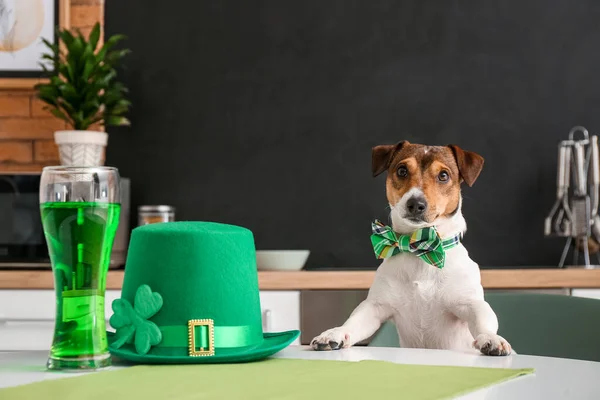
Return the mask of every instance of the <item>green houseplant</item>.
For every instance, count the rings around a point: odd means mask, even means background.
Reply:
[[[98,22],[86,38],[79,30],[72,32],[66,29],[57,30],[58,41],[54,44],[44,39],[48,52],[43,54],[41,66],[49,77],[48,82],[36,85],[37,95],[46,104],[45,108],[56,117],[65,121],[73,130],[56,131],[54,137],[59,149],[61,164],[66,165],[90,166],[103,164],[103,154],[109,137],[106,132],[93,130],[93,126],[118,126],[129,125],[129,121],[125,116],[131,104],[127,97],[128,90],[117,78],[117,68],[121,60],[130,51],[126,49],[114,49],[115,45],[123,39],[124,35],[115,35],[107,39],[102,46],[98,46],[101,32]]]

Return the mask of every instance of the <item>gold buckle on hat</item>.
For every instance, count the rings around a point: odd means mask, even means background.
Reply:
[[[193,320],[188,320],[189,356],[214,356],[214,321],[211,319],[197,319]],[[200,350],[196,350],[195,341],[196,337],[195,332],[195,326],[206,326],[208,330],[208,335],[209,345],[208,349],[201,347]]]

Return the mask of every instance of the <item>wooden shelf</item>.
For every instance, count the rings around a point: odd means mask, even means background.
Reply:
[[[581,269],[513,269],[509,270],[481,270],[483,287],[487,289],[546,289],[569,288],[600,288],[600,269],[589,270]],[[368,289],[374,279],[375,271],[339,271],[258,272],[260,290],[351,290]],[[53,289],[52,271],[24,271],[0,271],[0,289]],[[124,271],[120,270],[111,270],[108,275],[107,282],[107,289],[120,289],[122,284]]]

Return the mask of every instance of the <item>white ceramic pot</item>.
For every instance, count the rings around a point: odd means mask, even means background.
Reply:
[[[68,131],[56,131],[54,135],[56,144],[58,145],[61,165],[70,166],[100,166],[104,165],[104,150],[107,144],[108,136],[107,132],[73,130]]]

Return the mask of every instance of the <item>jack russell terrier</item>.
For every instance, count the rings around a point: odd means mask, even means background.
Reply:
[[[455,145],[443,146],[427,146],[404,141],[394,145],[382,145],[372,148],[372,170],[374,178],[387,170],[386,191],[391,211],[392,229],[378,222],[374,223],[371,239],[376,255],[384,260],[377,270],[374,281],[365,300],[354,310],[342,326],[327,330],[312,340],[311,345],[314,350],[335,350],[348,347],[369,337],[377,331],[383,322],[391,320],[395,323],[402,347],[471,351],[475,348],[485,355],[504,356],[512,352],[511,346],[505,339],[497,334],[498,320],[490,305],[485,301],[478,264],[471,260],[460,239],[466,230],[466,223],[461,211],[461,196],[460,185],[463,181],[471,187],[481,172],[484,162],[480,155],[462,149]]]

